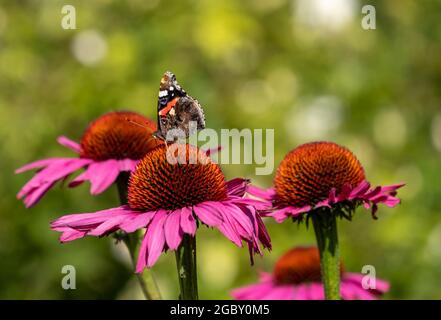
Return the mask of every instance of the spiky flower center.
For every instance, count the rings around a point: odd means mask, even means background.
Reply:
[[[160,209],[172,210],[185,207],[189,207],[207,201],[221,201],[227,198],[225,179],[223,174],[218,164],[212,162],[210,158],[196,147],[188,145],[181,145],[182,148],[171,149],[173,145],[168,147],[169,152],[165,146],[160,146],[147,154],[139,163],[136,169],[130,177],[128,193],[129,206],[134,210],[147,211],[152,211]],[[179,161],[169,161],[177,158],[179,152]]]
[[[290,250],[278,260],[274,268],[273,275],[276,283],[281,284],[297,284],[311,282],[321,282],[321,276],[319,250],[315,247],[299,247]],[[343,265],[340,263],[340,272],[343,273]]]
[[[141,159],[146,153],[162,142],[152,137],[152,133],[156,130],[156,126],[154,122],[147,118],[139,114],[132,112],[111,112],[103,115],[90,124],[84,133],[81,140],[81,149],[80,156],[84,158],[89,158],[98,161],[113,159],[122,159],[129,158],[135,160]]]
[[[334,143],[326,142],[315,142],[302,145],[290,152],[283,160],[278,168],[274,183],[276,194],[276,204],[282,206],[294,206],[299,207],[307,205],[313,205],[327,198],[332,188],[336,189],[337,194],[341,191],[342,187],[347,184],[352,187],[356,186],[365,179],[364,170],[357,158],[347,149]]]

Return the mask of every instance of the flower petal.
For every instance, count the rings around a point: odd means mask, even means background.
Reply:
[[[405,183],[398,183],[400,184],[396,184],[384,186],[381,187],[381,192],[386,193],[388,193],[393,192],[402,187],[405,186]]]
[[[147,243],[148,245],[148,239],[147,237],[148,229],[144,234],[143,240],[142,240],[138,255],[136,267],[135,272],[138,273],[142,273],[147,263],[148,248]]]
[[[240,197],[244,196],[245,193],[247,189],[247,185],[249,184],[249,180],[244,179],[240,178],[236,178],[226,182],[227,194]]]
[[[24,199],[24,203],[26,208],[29,208],[36,204],[41,198],[55,183],[56,182],[47,182],[34,189],[27,194]]]
[[[167,215],[168,216],[164,226],[166,243],[171,250],[176,250],[180,244],[182,240],[183,234],[183,232],[180,226],[181,212],[181,210],[177,210]]]
[[[116,179],[118,176],[120,171],[119,170],[118,161],[113,159],[99,162],[95,162],[90,165],[88,169],[91,185],[90,191],[93,196],[100,193],[107,189]]]
[[[193,216],[193,210],[190,208],[186,208],[186,207],[181,209],[181,217],[180,224],[183,231],[183,232],[191,235],[194,236],[196,232],[197,227],[196,222]]]
[[[351,187],[349,184],[345,184],[342,188],[341,192],[340,193],[337,198],[337,202],[341,202],[347,200],[349,197],[351,193],[352,188]]]
[[[121,159],[123,160],[117,160],[118,162],[119,171],[125,171],[132,172],[134,171],[139,160],[125,159]]]
[[[80,144],[64,136],[61,136],[57,138],[57,142],[63,146],[64,146],[70,149],[79,154],[81,150]]]
[[[87,159],[67,158],[62,158],[55,160],[53,159],[49,162],[47,162],[47,166],[43,169],[35,174],[33,178],[27,182],[17,194],[17,199],[25,198],[25,203],[28,208],[33,205],[58,181],[64,179],[77,170],[86,165],[91,161]],[[43,161],[38,164],[41,165]]]
[[[194,206],[194,211],[198,218],[205,224],[211,227],[219,226],[222,222],[222,219],[218,212],[216,208],[216,206],[211,204],[211,201],[207,201]]]
[[[221,233],[225,235],[229,240],[239,247],[242,247],[242,240],[239,233],[236,228],[232,218],[228,214],[224,213],[223,214],[223,223],[217,227]]]
[[[253,237],[254,233],[254,229],[252,224],[248,216],[240,209],[234,205],[225,202],[224,206],[226,210],[223,211],[224,215],[229,215],[230,221],[235,227],[243,239],[251,241]]]
[[[152,267],[155,263],[164,249],[165,241],[164,226],[167,216],[167,212],[164,210],[159,210],[155,215],[152,220],[147,229],[148,230],[146,235],[147,239],[147,267]]]
[[[131,218],[139,214],[139,213],[131,211],[131,209],[127,206],[120,206],[120,207],[103,210],[92,213],[83,213],[66,215],[59,218],[51,222],[51,228],[55,230],[55,228],[62,227],[68,227],[73,228],[77,230],[85,230],[90,231],[110,219],[120,216],[124,216],[130,219]]]
[[[264,189],[257,187],[253,185],[249,185],[247,188],[247,193],[258,198],[265,199],[263,200],[271,201],[273,200],[275,196],[275,192],[274,189],[270,188],[271,189]]]
[[[60,242],[68,242],[84,237],[86,234],[86,232],[80,231],[66,227],[62,228],[54,228],[53,230],[57,231],[62,232],[62,233],[59,238]]]
[[[128,233],[131,233],[139,229],[146,227],[149,223],[155,214],[157,212],[151,211],[150,212],[140,213],[131,220],[126,222],[123,222],[120,226],[120,228],[124,231]]]
[[[365,180],[358,185],[358,186],[352,190],[350,195],[349,198],[349,199],[353,199],[365,194],[369,189],[370,188],[370,184]]]
[[[45,167],[53,163],[56,163],[62,160],[71,160],[72,158],[47,158],[48,159],[44,159],[33,162],[25,165],[15,170],[16,175],[17,174],[34,169]],[[77,158],[73,158],[74,159],[76,159]]]
[[[89,175],[89,171],[87,168],[86,171],[83,172],[79,175],[73,180],[68,184],[68,187],[72,188],[77,186],[90,179]]]

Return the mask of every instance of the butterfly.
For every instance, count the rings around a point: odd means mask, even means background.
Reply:
[[[158,130],[152,135],[155,137],[166,141],[171,140],[167,135],[168,132],[173,129],[180,129],[184,133],[186,138],[197,131],[205,128],[205,118],[203,110],[199,102],[187,94],[185,90],[177,83],[176,76],[171,72],[167,71],[161,79],[160,84],[157,109],[158,115]]]

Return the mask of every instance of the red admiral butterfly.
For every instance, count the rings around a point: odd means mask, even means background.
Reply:
[[[167,131],[174,129],[179,129],[184,132],[186,138],[196,130],[200,130],[205,128],[205,119],[203,109],[199,103],[185,92],[178,83],[174,74],[168,71],[163,76],[161,80],[158,99],[158,129],[153,135],[158,138],[165,140],[167,139]],[[189,125],[192,121],[195,126]]]

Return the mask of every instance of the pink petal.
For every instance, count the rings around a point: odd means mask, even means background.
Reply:
[[[380,194],[381,190],[381,186],[380,188],[379,186],[375,188],[362,196],[362,198],[366,200],[371,200],[369,199],[373,198],[379,194]]]
[[[341,202],[347,200],[349,198],[352,189],[350,185],[346,184],[342,187],[342,189],[340,193],[337,198],[337,202]]]
[[[164,248],[165,243],[164,224],[166,220],[167,216],[167,212],[164,210],[159,210],[154,217],[151,222],[147,229],[148,231],[146,236],[147,238],[147,267],[152,267],[155,263],[159,257]]]
[[[123,222],[120,226],[120,228],[124,231],[128,233],[131,233],[139,229],[146,227],[154,216],[156,212],[151,211],[151,212],[140,213],[131,220],[126,222]]]
[[[66,227],[62,228],[54,228],[55,231],[63,232],[62,233],[59,239],[61,243],[62,242],[69,242],[77,239],[82,238],[86,235],[86,232],[78,231],[77,230]]]
[[[291,216],[293,217],[297,217],[303,213],[305,213],[311,210],[311,206],[305,206],[303,207],[297,207],[299,208],[293,207],[287,207],[277,210],[272,213],[267,215],[272,217],[279,223],[283,222],[284,220]]]
[[[147,238],[148,228],[145,233],[142,241],[141,244],[137,260],[136,268],[135,272],[138,273],[139,273],[143,272],[144,268],[145,268],[147,263],[148,245],[148,236]]]
[[[311,300],[311,296],[310,291],[309,284],[300,284],[295,287],[295,300]]]
[[[234,225],[236,229],[243,238],[248,240],[252,239],[254,233],[254,229],[248,216],[244,212],[234,205],[226,203],[224,204],[225,210],[223,211],[224,215],[228,215],[231,219],[230,220]]]
[[[224,216],[223,223],[219,226],[217,227],[222,234],[223,234],[236,245],[239,247],[242,247],[242,240],[240,237],[240,235],[236,229],[234,224],[231,220],[233,219],[226,214]]]
[[[260,283],[254,284],[233,290],[230,294],[237,300],[267,300],[266,297],[270,296],[273,291],[277,290],[277,286],[273,285],[273,284],[269,282],[267,283]]]
[[[40,171],[36,173],[34,177],[25,184],[18,194],[18,198],[22,197],[30,191],[35,188],[39,187],[47,182],[55,182],[64,178],[86,165],[91,161],[89,160],[73,158],[68,158],[66,159],[60,159],[56,161],[52,161],[47,167]]]
[[[47,167],[36,173],[33,178],[24,185],[17,195],[17,198],[25,198],[24,202],[28,208],[38,202],[45,193],[58,181],[64,179],[80,168],[88,164],[90,160],[71,158],[65,159],[64,157],[56,160],[52,159],[47,166]],[[42,161],[38,164],[41,165]]]
[[[291,285],[270,285],[270,287],[268,291],[259,299],[264,300],[292,300],[294,297],[294,287]]]
[[[107,189],[116,179],[118,176],[120,171],[119,170],[118,161],[112,159],[108,160],[99,162],[95,162],[90,165],[88,169],[91,185],[91,189],[90,191],[93,196],[100,193]]]
[[[55,183],[56,182],[47,182],[29,192],[25,197],[24,202],[26,208],[29,208],[36,204],[41,198]]]
[[[273,200],[275,196],[275,192],[274,189],[270,188],[271,189],[264,189],[251,185],[250,184],[247,188],[247,193],[258,198],[260,198],[269,201]]]
[[[25,165],[15,170],[16,175],[17,174],[34,169],[38,168],[45,167],[53,163],[56,163],[62,160],[72,160],[72,158],[48,158],[46,159],[44,159],[33,162]],[[73,158],[73,159],[77,159],[75,158]]]
[[[212,227],[218,226],[222,223],[222,219],[218,212],[218,211],[215,206],[211,205],[211,201],[207,201],[209,202],[204,202],[195,206],[194,207],[194,211],[198,218],[205,224]]]
[[[325,199],[321,201],[316,204],[314,208],[326,207],[331,208],[330,202],[329,199]]]
[[[62,145],[70,149],[79,154],[81,150],[80,144],[64,136],[61,136],[57,138],[57,142]]]
[[[98,226],[91,231],[90,230],[89,235],[94,236],[101,236],[113,231],[118,228],[118,226],[128,217],[122,216],[117,216],[109,219],[103,222]]]
[[[309,296],[311,300],[324,300],[325,298],[324,293],[324,289],[322,284],[320,283],[314,283],[314,282],[310,284],[309,291]]]
[[[401,201],[399,198],[391,196],[386,194],[386,195],[383,194],[370,199],[370,201],[371,201],[376,204],[381,203],[382,203],[389,207],[394,207],[400,203]]]
[[[350,195],[349,198],[349,199],[353,199],[365,194],[369,189],[370,188],[370,184],[365,180],[358,185],[358,186],[352,190]]]
[[[331,188],[331,190],[329,196],[329,202],[331,205],[335,203],[336,201],[336,190],[335,188]]]
[[[258,230],[258,237],[264,247],[269,249],[270,250],[272,249],[271,240],[271,239],[264,223],[262,219],[259,215],[257,215],[256,220],[257,220]]]
[[[234,200],[234,203],[239,204],[248,205],[252,206],[257,210],[262,211],[266,211],[272,209],[272,203],[268,201],[264,201],[256,199],[246,198],[240,198]]]
[[[168,216],[164,226],[166,243],[171,250],[176,250],[182,241],[183,233],[180,227],[181,211],[177,210],[167,215]]]
[[[341,285],[342,291],[341,289],[343,299],[348,300],[353,299],[353,300],[357,299],[362,300],[373,300],[377,299],[376,296],[371,293],[367,290],[364,289],[360,286],[355,284],[342,282]]]
[[[345,272],[342,281],[347,282],[351,282],[355,284],[360,285],[362,288],[362,284],[363,278],[367,275],[354,273]],[[379,278],[375,278],[375,284],[376,288],[375,289],[371,289],[372,291],[376,291],[379,293],[384,293],[390,290],[390,284],[386,281]]]
[[[88,169],[85,169],[87,170],[83,172],[79,175],[67,185],[70,187],[75,187],[90,179]]]
[[[241,197],[245,194],[249,180],[247,180],[239,178],[236,178],[226,182],[227,193],[230,195]]]
[[[181,217],[180,224],[183,231],[183,232],[191,235],[194,236],[196,232],[197,227],[196,222],[193,216],[192,209],[190,208],[182,208],[181,211]]]
[[[81,228],[81,229],[85,228],[91,230],[102,223],[108,220],[118,216],[125,216],[129,219],[139,214],[134,212],[127,206],[120,206],[122,207],[113,208],[99,211],[92,213],[88,213],[72,214],[63,216],[57,219],[51,223],[51,228],[54,229],[58,227],[68,227],[77,229]]]
[[[279,209],[267,215],[268,216],[273,218],[277,221],[275,222],[281,223],[287,219],[291,214],[291,212],[293,208],[289,207],[287,207],[285,208]]]
[[[384,186],[381,187],[381,192],[386,193],[388,193],[393,192],[402,187],[405,186],[405,183],[398,183],[400,184],[396,184]]]
[[[119,171],[125,171],[132,172],[134,171],[139,160],[125,159],[121,160],[116,160],[118,161],[118,165]]]

